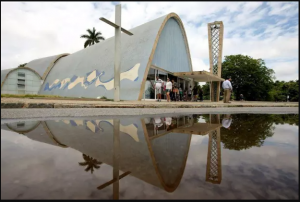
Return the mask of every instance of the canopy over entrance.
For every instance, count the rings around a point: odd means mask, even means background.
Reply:
[[[192,125],[187,127],[185,126],[176,128],[171,131],[177,133],[182,133],[196,135],[205,135],[223,126],[221,125],[223,124],[218,124],[200,123],[195,123]]]
[[[182,133],[190,135],[205,135],[211,132],[212,131],[217,130],[217,129],[222,127],[222,124],[201,123],[189,123],[182,126],[174,128],[163,133],[149,138],[151,140],[165,135],[171,133]]]
[[[222,78],[209,72],[203,71],[195,71],[191,72],[180,72],[174,73],[174,76],[178,76],[187,78],[191,78],[192,79],[196,82],[201,82],[218,81],[222,81],[226,80]]]

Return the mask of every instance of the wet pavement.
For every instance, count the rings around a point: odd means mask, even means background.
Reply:
[[[298,140],[298,126],[299,118],[298,114],[211,114],[185,115],[173,114],[171,115],[141,117],[129,116],[106,118],[93,117],[83,118],[60,118],[49,120],[25,120],[11,121],[1,125],[1,199],[299,199]]]

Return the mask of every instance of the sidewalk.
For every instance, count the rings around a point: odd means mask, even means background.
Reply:
[[[235,107],[298,107],[298,102],[258,102],[246,101],[242,102],[238,101],[234,101],[230,103],[216,102],[205,101],[203,102],[171,102],[139,101],[122,101],[118,102],[108,101],[97,101],[69,100],[41,99],[14,98],[1,98],[1,108],[212,108]]]

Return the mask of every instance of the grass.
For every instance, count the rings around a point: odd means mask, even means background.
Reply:
[[[1,94],[1,98],[27,98],[31,99],[38,98],[43,98],[48,99],[46,98],[53,99],[58,99],[75,100],[94,100],[109,101],[113,101],[113,99],[109,99],[104,96],[103,96],[99,99],[93,98],[79,97],[81,98],[75,97],[65,97],[54,95],[46,95],[28,94]]]
[[[65,98],[60,96],[54,95],[45,95],[29,94],[1,94],[1,99],[2,97],[7,98],[35,98],[33,97],[42,98]]]

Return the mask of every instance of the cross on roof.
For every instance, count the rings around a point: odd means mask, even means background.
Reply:
[[[115,23],[114,23],[110,21],[105,18],[101,17],[100,20],[110,25],[115,28],[115,50],[114,69],[114,101],[116,102],[120,101],[120,78],[121,60],[121,31],[131,36],[133,34],[127,30],[121,27],[121,5],[119,4],[120,5],[116,5],[115,10]]]

